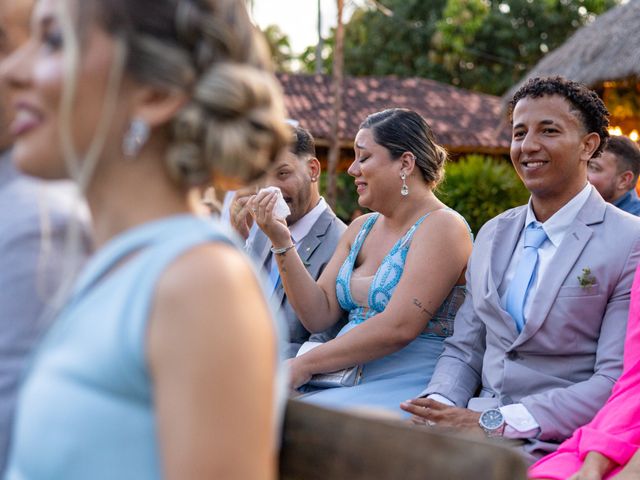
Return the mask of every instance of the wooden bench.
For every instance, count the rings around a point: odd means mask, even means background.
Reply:
[[[477,440],[446,432],[413,426],[405,422],[357,414],[337,412],[289,399],[286,409],[279,472],[279,478],[283,480],[425,480],[429,479],[448,480],[517,480],[526,478],[526,467],[517,453],[503,446],[481,439]]]

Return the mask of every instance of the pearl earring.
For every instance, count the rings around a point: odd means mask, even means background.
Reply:
[[[125,156],[132,159],[138,156],[142,148],[148,140],[150,132],[150,128],[147,122],[141,119],[133,119],[131,122],[127,131],[124,136],[122,144],[122,149]]]

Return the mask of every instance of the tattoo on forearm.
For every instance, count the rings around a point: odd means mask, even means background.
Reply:
[[[413,305],[417,307],[421,312],[423,314],[429,318],[431,318],[435,315],[433,313],[423,306],[421,302],[416,298],[414,298],[413,301]]]

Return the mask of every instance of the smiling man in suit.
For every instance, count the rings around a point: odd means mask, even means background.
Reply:
[[[340,238],[346,229],[346,225],[338,218],[320,194],[318,185],[321,170],[319,161],[316,157],[314,140],[310,132],[300,127],[294,127],[290,151],[286,153],[267,174],[266,185],[279,187],[291,212],[286,221],[291,233],[293,241],[300,256],[313,278],[317,279],[331,258]],[[247,250],[253,255],[269,276],[273,299],[280,307],[289,329],[289,346],[286,357],[294,357],[302,344],[309,339],[316,341],[325,341],[334,337],[345,322],[340,322],[326,332],[311,335],[302,325],[286,297],[271,250],[271,243],[265,234],[255,226],[252,236],[250,232],[252,219],[247,207],[247,201],[254,192],[238,193],[231,206],[231,221],[235,229],[247,239]]]
[[[530,461],[556,449],[576,428],[588,422],[603,405],[621,371],[624,339],[633,275],[640,258],[640,221],[607,203],[587,180],[587,161],[599,154],[607,140],[608,111],[596,94],[580,84],[556,77],[532,79],[516,92],[510,106],[512,125],[511,158],[516,171],[531,194],[529,204],[508,211],[489,221],[479,232],[467,269],[467,296],[455,319],[454,334],[447,341],[434,373],[422,397],[402,404],[404,409],[414,414],[413,421],[516,439]]]

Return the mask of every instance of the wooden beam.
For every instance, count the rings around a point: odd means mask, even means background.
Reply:
[[[287,406],[280,459],[279,479],[284,480],[418,480],[436,479],[457,480],[517,480],[526,478],[526,467],[519,454],[504,446],[481,439],[476,439],[432,429],[412,426],[406,421],[383,419],[370,415],[358,415],[328,410],[290,399]]]

